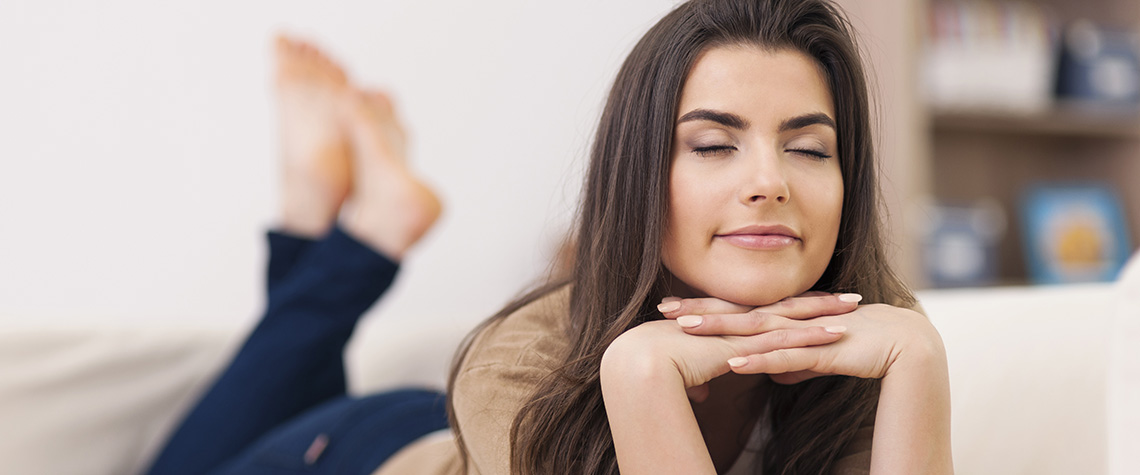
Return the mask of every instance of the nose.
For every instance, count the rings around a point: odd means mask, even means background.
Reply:
[[[790,192],[785,174],[784,164],[779,154],[773,151],[765,151],[742,161],[747,164],[747,169],[741,171],[742,182],[739,195],[742,203],[748,205],[758,205],[766,203],[777,204],[786,204],[790,197]]]

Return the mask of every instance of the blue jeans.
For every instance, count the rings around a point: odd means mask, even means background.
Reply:
[[[227,368],[173,434],[149,470],[151,475],[252,474],[369,474],[401,448],[425,434],[448,427],[443,394],[427,390],[402,390],[362,397],[347,396],[342,352],[359,318],[392,283],[399,266],[335,227],[325,238],[315,241],[269,232],[268,295],[266,313]]]

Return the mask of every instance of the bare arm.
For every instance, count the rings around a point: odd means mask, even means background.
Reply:
[[[872,458],[872,473],[953,473],[950,437],[950,391],[946,356],[940,338],[928,347],[912,348],[909,354],[900,356],[883,377],[874,434]]]
[[[767,373],[778,383],[791,384],[822,375],[845,375],[866,378],[881,378],[882,383],[875,425],[871,465],[871,473],[953,473],[950,438],[950,393],[945,351],[940,336],[924,316],[912,310],[878,304],[861,306],[848,314],[803,319],[794,324],[841,326],[848,328],[842,339],[834,343],[810,347],[781,349],[730,359],[732,371],[744,374]],[[733,315],[703,315],[700,325],[684,328],[690,334],[717,335],[746,335],[765,330]]]
[[[624,474],[715,474],[716,470],[692,409],[686,390],[699,387],[730,370],[727,359],[753,353],[829,344],[840,339],[842,330],[831,332],[818,325],[805,325],[785,317],[757,311],[735,316],[768,329],[744,336],[698,336],[686,334],[676,322],[665,320],[648,322],[626,332],[612,343],[603,357],[600,370],[602,390],[620,470]],[[855,308],[856,303],[839,301],[833,296],[821,299],[800,300],[799,312],[814,316],[846,312]],[[739,310],[738,306],[713,304],[718,310]],[[761,309],[773,310],[787,306],[787,302]],[[688,311],[695,311],[699,302],[689,301]]]
[[[675,366],[667,359],[651,353],[645,353],[629,340],[618,339],[607,351],[602,360],[601,375],[602,390],[620,469],[623,474],[659,474],[674,473],[697,474],[716,474],[715,469],[686,394],[683,378]]]

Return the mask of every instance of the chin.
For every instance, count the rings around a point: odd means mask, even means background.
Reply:
[[[800,295],[810,290],[822,275],[825,269],[791,269],[785,268],[778,271],[750,268],[727,269],[721,272],[711,272],[707,269],[702,269],[680,276],[668,269],[668,284],[671,294],[679,297],[690,298],[711,297],[745,306],[756,307],[770,305],[786,298]]]
[[[716,282],[702,288],[704,295],[746,306],[757,307],[773,304],[788,297],[794,297],[810,290],[816,281],[806,282],[797,282],[790,278],[773,283],[770,279],[748,279]]]
[[[715,291],[708,294],[715,298],[746,306],[755,307],[770,305],[792,296],[797,295],[802,292],[797,293],[776,291],[769,290],[767,291],[740,291],[736,292],[728,291]]]

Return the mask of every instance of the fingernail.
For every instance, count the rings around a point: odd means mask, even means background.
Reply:
[[[859,294],[853,293],[846,293],[838,296],[838,299],[843,302],[852,303],[856,303],[861,301],[863,297]]]
[[[693,315],[684,315],[686,316],[681,316],[676,319],[677,323],[681,326],[686,328],[690,328],[695,327],[699,325],[703,322],[703,318],[701,316]]]
[[[748,363],[748,359],[744,357],[734,357],[727,361],[730,366],[734,368],[742,367]]]
[[[671,312],[677,310],[681,307],[681,302],[677,301],[671,301],[662,303],[657,306],[658,310],[662,313],[666,313]]]
[[[824,327],[824,331],[834,334],[840,334],[844,333],[848,328],[844,326],[830,326],[828,327]]]

